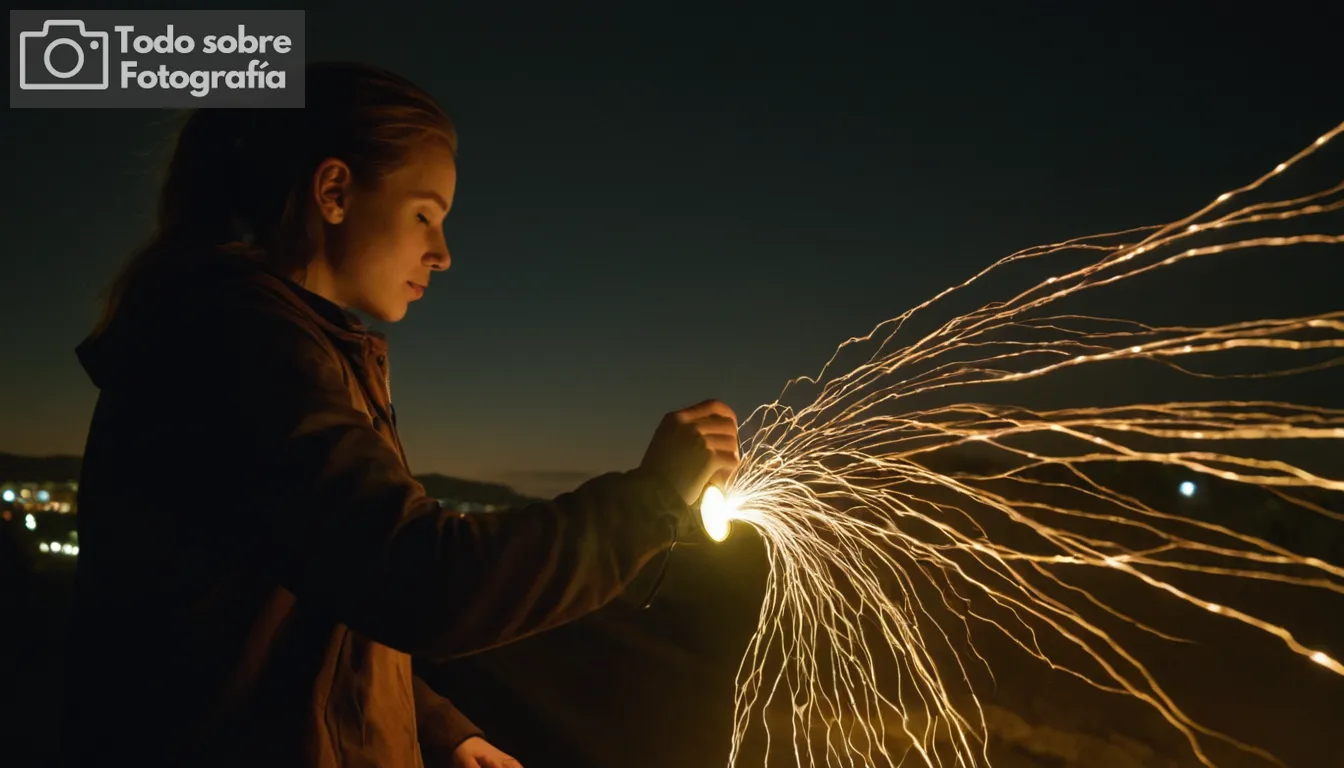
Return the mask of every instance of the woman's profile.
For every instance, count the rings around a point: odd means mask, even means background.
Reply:
[[[738,467],[736,416],[716,400],[671,413],[656,430],[639,468],[603,475],[549,502],[476,516],[443,509],[410,474],[392,409],[387,338],[363,325],[355,310],[383,322],[399,322],[451,262],[442,227],[456,192],[457,131],[439,104],[406,79],[370,66],[332,63],[308,67],[305,109],[198,109],[181,126],[161,190],[155,232],[113,282],[100,322],[76,351],[99,394],[85,449],[79,496],[80,547],[68,670],[64,750],[67,765],[495,767],[517,765],[452,705],[412,674],[412,658],[440,660],[507,643],[581,617],[612,601],[651,559],[698,528],[691,508],[709,482],[725,480]]]

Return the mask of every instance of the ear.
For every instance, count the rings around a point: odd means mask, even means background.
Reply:
[[[336,158],[328,158],[319,165],[314,174],[312,190],[317,211],[324,221],[329,224],[338,224],[343,221],[353,185],[352,171],[345,162]]]

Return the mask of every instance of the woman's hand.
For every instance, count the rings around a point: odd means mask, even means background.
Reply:
[[[452,768],[522,768],[521,764],[515,759],[496,748],[481,737],[475,736],[464,740],[454,751],[452,757]]]
[[[718,400],[709,400],[694,406],[668,414],[657,429],[640,466],[657,474],[676,488],[688,505],[694,505],[710,482],[726,486],[740,464],[737,417],[728,406]]]

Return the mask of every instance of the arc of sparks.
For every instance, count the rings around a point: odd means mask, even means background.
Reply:
[[[977,630],[992,629],[1041,662],[1102,689],[1142,700],[1184,736],[1197,760],[1213,767],[1204,745],[1212,738],[1277,763],[1270,753],[1200,724],[1184,712],[1140,659],[1093,617],[1094,612],[1168,639],[1178,639],[1121,611],[1085,587],[1073,574],[1099,571],[1275,637],[1291,652],[1344,677],[1344,664],[1253,612],[1202,597],[1170,580],[1180,572],[1265,581],[1344,594],[1344,568],[1219,523],[1172,511],[1110,486],[1097,472],[1106,465],[1158,465],[1255,489],[1330,523],[1344,522],[1344,515],[1308,495],[1344,493],[1344,481],[1282,458],[1247,455],[1238,445],[1344,440],[1344,410],[1267,400],[1220,400],[1041,409],[966,400],[1011,384],[1118,361],[1147,361],[1196,379],[1260,379],[1324,370],[1344,362],[1344,311],[1207,326],[1159,326],[1121,319],[1049,312],[1054,303],[1191,260],[1235,252],[1344,244],[1344,233],[1317,231],[1264,235],[1256,227],[1311,223],[1344,209],[1344,181],[1308,195],[1254,202],[1244,200],[1344,132],[1342,123],[1266,174],[1171,223],[1079,238],[1017,252],[841,346],[816,376],[789,380],[777,401],[758,407],[744,423],[743,465],[732,486],[703,508],[714,538],[726,537],[730,518],[760,532],[770,569],[757,629],[739,665],[730,766],[739,762],[748,732],[760,726],[768,746],[774,737],[764,713],[785,703],[794,755],[799,765],[989,765],[986,718],[972,681],[972,668],[993,670],[972,641]],[[947,321],[912,341],[900,337],[909,320],[953,294],[1015,264],[1090,253],[1092,261]],[[1268,370],[1210,373],[1196,363],[1248,348],[1309,357],[1305,362]],[[1007,469],[937,470],[940,453],[969,446],[998,453]],[[842,353],[865,344],[874,349],[864,362],[837,374]],[[804,386],[817,392],[804,407],[784,404]],[[918,406],[936,394],[958,399],[952,405]]]

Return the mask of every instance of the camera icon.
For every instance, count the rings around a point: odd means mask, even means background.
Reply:
[[[25,31],[20,34],[19,85],[22,90],[106,90],[109,86],[108,32],[87,32],[83,20],[46,20],[41,31]],[[66,48],[73,49],[75,56],[74,66],[68,66],[62,61],[53,61],[53,55]],[[68,58],[66,54],[60,54],[62,59]]]

